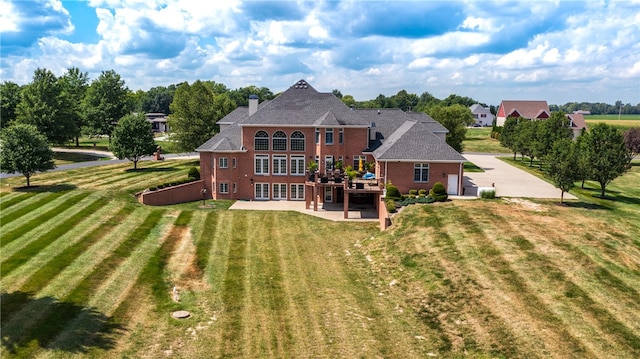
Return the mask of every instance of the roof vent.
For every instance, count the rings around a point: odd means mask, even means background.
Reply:
[[[350,106],[351,111],[352,110],[354,110],[354,106],[352,103]]]
[[[379,108],[377,111],[378,116],[380,113],[381,115],[381,112]]]

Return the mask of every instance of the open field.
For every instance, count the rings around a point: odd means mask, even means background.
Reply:
[[[501,146],[499,141],[490,137],[491,133],[492,127],[480,127],[478,128],[468,128],[467,131],[465,140],[463,142],[464,152],[472,152],[495,153],[509,153],[509,150]]]
[[[587,125],[598,123],[606,123],[614,126],[619,128],[623,130],[633,127],[640,127],[640,115],[621,115],[619,120],[617,115],[585,115],[584,117]]]
[[[613,182],[607,204],[592,203],[588,196],[565,207],[546,201],[510,200],[469,200],[407,207],[394,217],[394,226],[381,233],[373,223],[331,222],[294,212],[227,211],[228,202],[203,210],[199,202],[165,207],[147,207],[137,204],[131,194],[154,184],[184,178],[193,161],[143,162],[141,171],[127,171],[129,164],[34,175],[35,189],[14,189],[23,183],[19,178],[0,180],[0,237],[2,358],[134,357],[223,358],[291,357],[312,358],[360,357],[409,358],[441,357],[450,358],[637,358],[640,354],[640,225],[637,187],[630,193],[627,182]],[[169,313],[179,309],[189,310],[193,316],[184,320],[172,319]],[[172,287],[177,286],[179,302],[172,301]],[[629,175],[640,176],[640,165]]]

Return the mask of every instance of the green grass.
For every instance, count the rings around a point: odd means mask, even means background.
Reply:
[[[528,357],[581,358],[632,358],[640,356],[640,250],[638,213],[640,193],[640,165],[636,162],[631,171],[608,186],[607,199],[598,199],[591,183],[574,193],[580,198],[560,207],[555,201],[537,200],[536,211],[514,202],[473,200],[410,206],[394,216],[392,228],[380,233],[375,223],[331,222],[295,212],[227,211],[230,201],[208,201],[215,208],[200,208],[201,201],[162,207],[144,207],[135,202],[132,194],[143,186],[185,175],[191,160],[145,164],[145,171],[127,171],[129,166],[121,165],[35,175],[34,180],[42,186],[22,193],[12,188],[22,184],[16,178],[0,180],[2,291],[1,305],[2,357],[218,357],[247,357],[524,358]],[[170,317],[171,311],[185,309],[193,315],[182,322]],[[179,286],[180,302],[171,301],[171,287]],[[515,164],[535,173],[539,171],[519,162]]]
[[[109,159],[104,157],[96,156],[84,153],[66,152],[54,152],[54,162],[57,166],[65,164],[92,161],[102,160]]]
[[[510,153],[510,151],[500,145],[499,141],[490,137],[492,128],[490,127],[481,127],[479,128],[468,128],[467,131],[465,140],[463,142],[464,152],[499,153]]]

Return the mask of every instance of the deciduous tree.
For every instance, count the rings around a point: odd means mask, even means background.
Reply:
[[[429,109],[427,112],[431,117],[442,124],[449,132],[447,133],[445,138],[447,143],[457,151],[462,153],[463,149],[463,145],[462,143],[465,138],[467,127],[474,123],[473,116],[469,107],[458,104],[448,106],[435,106]]]
[[[640,154],[640,127],[635,127],[627,130],[624,134],[624,140],[627,147],[631,152],[633,157]]]
[[[35,173],[54,169],[53,153],[49,146],[47,138],[42,134],[38,130],[35,126],[27,124],[15,124],[5,128],[0,132],[0,167],[4,173],[21,173],[26,179],[27,188],[30,186],[30,178]]]
[[[605,190],[607,185],[616,178],[629,170],[632,157],[631,152],[625,144],[623,134],[617,129],[609,124],[599,123],[592,126],[589,131],[584,134],[585,158],[589,165],[589,178],[599,183],[601,188],[601,197],[605,198]]]
[[[217,121],[236,108],[235,102],[231,101],[227,94],[214,94],[199,80],[190,85],[187,82],[179,86],[174,97],[171,107],[172,113],[169,117],[168,123],[173,132],[171,138],[175,142],[177,150],[189,152],[193,151],[208,140],[220,130]]]
[[[118,123],[112,133],[112,140],[109,148],[118,159],[127,159],[133,162],[135,170],[137,168],[137,163],[142,157],[152,155],[156,149],[156,145],[154,139],[152,131],[151,123],[147,120],[143,114],[130,114],[124,116]]]
[[[76,126],[76,131],[74,134],[76,143],[76,147],[79,147],[79,138],[82,126],[84,126],[85,114],[83,104],[89,84],[88,72],[83,73],[77,68],[73,67],[68,69],[66,73],[61,77],[59,79],[62,94],[65,105],[65,116],[70,120],[74,122]]]
[[[546,156],[545,159],[549,165],[547,171],[552,180],[557,188],[561,189],[561,203],[563,203],[564,194],[574,187],[576,181],[580,179],[579,162],[577,148],[577,144],[571,140],[566,139],[560,139],[554,142],[552,148]]]
[[[111,141],[111,134],[118,120],[130,112],[132,106],[129,95],[129,89],[125,86],[125,82],[121,78],[115,71],[110,70],[102,72],[98,79],[94,80],[87,91],[84,105],[87,116],[87,123],[90,134],[95,135],[107,135]]]
[[[48,70],[39,68],[35,70],[33,80],[30,84],[26,85],[22,90],[21,99],[16,108],[17,122],[34,125],[48,140],[50,143],[59,144],[63,144],[72,139],[78,131],[76,124],[68,115],[69,110],[67,101],[65,99],[60,82],[52,72]]]
[[[0,92],[1,106],[0,119],[2,127],[7,127],[11,125],[16,118],[16,110],[17,106],[20,101],[21,91],[22,90],[21,86],[13,82],[5,81],[0,86]]]

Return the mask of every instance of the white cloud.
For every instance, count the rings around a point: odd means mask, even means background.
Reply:
[[[18,27],[19,19],[13,8],[12,3],[8,1],[0,0],[0,32],[14,32],[18,31]]]

